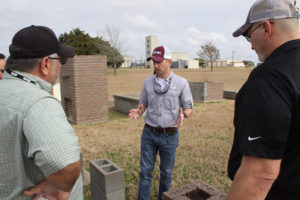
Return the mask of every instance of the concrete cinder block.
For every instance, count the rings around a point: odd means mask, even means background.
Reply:
[[[163,193],[164,200],[173,200],[186,199],[193,200],[191,199],[210,200],[225,200],[227,196],[225,193],[219,190],[214,187],[209,185],[201,180],[198,180],[194,182],[183,186],[179,188],[174,189],[170,191],[166,192]]]
[[[202,191],[206,192],[207,193],[211,196],[212,196],[220,192],[219,190],[212,186],[211,186],[208,184],[200,180],[198,180],[192,183],[196,186],[196,187]]]
[[[125,200],[125,188],[122,189],[111,193],[105,193],[97,184],[93,182],[93,180],[92,179],[91,186],[92,200]]]
[[[96,185],[106,194],[112,193],[121,190],[125,188],[124,179],[124,170],[118,166],[108,159],[106,158],[102,158],[104,159],[95,160],[90,162],[90,167],[91,185]]]
[[[228,90],[224,90],[223,95],[225,100],[226,99],[235,99],[237,92],[238,91]]]
[[[187,194],[194,193],[197,189],[196,185],[192,184],[189,184],[185,185],[183,187],[177,188],[173,190],[166,192],[162,195],[164,195],[164,200],[172,200],[176,198],[181,196],[185,196]]]
[[[191,199],[185,196],[177,196],[179,197],[175,197],[174,200],[191,200]]]
[[[221,192],[221,193],[216,194],[207,200],[226,200],[227,196],[225,193]]]

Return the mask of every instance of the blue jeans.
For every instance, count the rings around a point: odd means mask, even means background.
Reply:
[[[147,127],[144,127],[141,140],[141,144],[140,165],[141,170],[139,174],[140,176],[139,189],[138,196],[138,200],[149,200],[152,180],[152,174],[156,160],[156,155],[159,150],[160,162],[160,176],[159,189],[158,200],[161,200],[163,192],[168,191],[170,188],[172,180],[172,171],[175,161],[176,149],[178,145],[178,132],[175,134],[169,134],[165,133],[159,134]]]

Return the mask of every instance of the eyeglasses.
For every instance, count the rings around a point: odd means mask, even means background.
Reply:
[[[4,73],[4,69],[1,69],[0,72]]]
[[[251,34],[256,30],[263,24],[261,22],[260,24],[253,29],[254,30],[248,31],[249,30],[251,29],[253,25],[252,25],[243,36],[245,37],[248,42],[251,42]],[[272,21],[269,21],[270,24],[274,24],[276,22]]]
[[[250,41],[251,43],[251,34],[261,26],[262,25],[260,22],[260,24],[253,29],[254,30],[249,31],[248,31],[243,35],[249,43]],[[248,29],[249,30],[251,29],[253,25]]]
[[[51,57],[47,57],[50,59],[59,60],[60,64],[63,65],[66,63],[68,58],[66,57],[58,57],[60,58],[56,57],[57,58]]]

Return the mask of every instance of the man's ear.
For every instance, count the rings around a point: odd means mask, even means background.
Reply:
[[[50,72],[50,62],[49,58],[45,57],[43,58],[42,59],[40,63],[40,73],[45,76],[47,76]]]
[[[265,32],[265,39],[268,40],[270,39],[273,32],[272,31],[272,26],[270,22],[266,20],[262,22],[262,25]]]

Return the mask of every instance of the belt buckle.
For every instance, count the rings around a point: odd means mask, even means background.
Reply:
[[[157,135],[160,134],[161,134],[165,132],[165,128],[159,127],[160,126],[156,127],[153,127],[154,132],[158,133],[157,134]],[[163,130],[163,131],[162,132],[162,130]]]
[[[158,130],[161,130],[157,132],[160,134],[164,134],[166,132],[166,128],[158,127]]]

